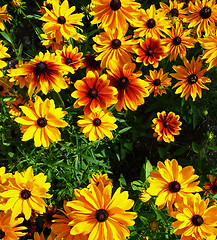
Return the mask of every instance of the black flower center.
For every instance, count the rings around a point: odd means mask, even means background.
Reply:
[[[52,4],[48,4],[47,3],[46,8],[51,11],[53,8]]]
[[[95,218],[96,218],[98,222],[103,222],[107,220],[109,215],[107,211],[103,209],[100,209],[96,211]]]
[[[113,49],[117,49],[120,48],[121,44],[121,41],[119,39],[115,39],[111,41],[111,46]]]
[[[181,44],[181,40],[182,41],[180,37],[179,36],[175,36],[177,37],[173,38],[173,43],[174,45],[178,45]]]
[[[213,184],[211,187],[211,189],[214,193],[215,192],[217,191],[217,185]]]
[[[178,192],[181,188],[180,184],[176,181],[174,181],[170,183],[169,186],[169,190],[173,193]]]
[[[179,13],[178,9],[173,8],[175,9],[170,10],[169,15],[171,15],[173,17],[178,17]]]
[[[165,128],[169,127],[170,123],[167,121],[166,120],[163,124],[163,125]]]
[[[149,56],[153,56],[154,53],[154,49],[150,48],[146,50],[146,55]]]
[[[5,89],[4,88],[1,84],[0,88],[0,92],[1,92]]]
[[[66,20],[64,16],[62,16],[58,17],[58,21],[57,19],[58,23],[63,24],[67,21]]]
[[[210,17],[211,15],[211,8],[210,8],[206,6],[204,7],[200,10],[200,16],[204,19],[206,19]]]
[[[155,86],[159,86],[161,84],[161,80],[159,79],[155,79],[153,83]]]
[[[31,192],[29,190],[25,189],[26,190],[22,190],[21,195],[21,196],[23,199],[27,199],[31,197]]]
[[[148,28],[154,28],[156,24],[154,19],[149,19],[146,24]]]
[[[195,74],[190,74],[192,75],[189,75],[187,79],[188,81],[188,83],[193,84],[197,82],[198,78]]]
[[[88,92],[88,96],[93,99],[97,98],[98,94],[98,93],[97,89],[94,88],[90,88]]]
[[[44,62],[39,62],[36,66],[35,68],[36,70],[37,75],[39,75],[46,72],[48,68],[46,63]]]
[[[101,120],[99,118],[95,118],[93,121],[93,123],[96,127],[97,126],[101,125]]]
[[[191,220],[192,220],[192,222],[195,226],[199,226],[203,224],[203,218],[199,215],[194,215]]]
[[[65,64],[70,65],[72,63],[72,59],[71,58],[67,58],[65,61]]]
[[[129,84],[129,79],[128,78],[123,76],[124,77],[120,77],[118,80],[118,86],[119,86],[123,89],[127,88]]]
[[[38,119],[37,122],[38,126],[41,127],[45,127],[47,124],[47,120],[44,118],[42,117]]]
[[[110,3],[110,8],[115,11],[119,10],[121,7],[121,1],[119,0],[112,0]]]
[[[1,229],[0,232],[0,239],[3,239],[5,236],[5,231],[4,233]]]

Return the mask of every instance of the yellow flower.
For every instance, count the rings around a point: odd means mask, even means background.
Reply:
[[[20,98],[16,98],[18,99],[12,101],[8,101],[6,105],[7,105],[8,109],[8,111],[11,115],[11,118],[18,117],[21,115],[21,111],[20,106],[22,106],[26,105],[26,100],[21,96],[18,97]]]
[[[217,194],[217,177],[213,176],[210,174],[208,174],[207,177],[209,180],[208,182],[205,182],[204,187],[205,188],[207,192],[209,192],[213,194]]]
[[[22,4],[22,1],[20,0],[12,0],[12,4],[15,8],[19,8]]]
[[[90,184],[92,184],[98,186],[101,181],[104,186],[110,185],[113,186],[112,181],[112,179],[108,178],[108,175],[107,174],[103,174],[99,173],[101,174],[92,174],[91,178],[90,179]]]
[[[55,104],[53,99],[51,100],[47,99],[43,102],[39,96],[36,96],[35,102],[31,108],[26,106],[22,106],[20,107],[26,116],[18,117],[14,120],[23,125],[20,130],[24,133],[21,141],[28,141],[34,137],[34,142],[36,147],[40,147],[42,144],[45,148],[49,148],[49,142],[58,142],[61,138],[61,134],[57,127],[64,127],[68,126],[68,123],[62,119],[67,113],[66,111],[62,111],[62,108],[55,108]]]
[[[12,20],[12,16],[7,13],[7,5],[3,5],[5,6],[0,7],[0,18],[1,16],[0,21],[0,30],[4,31],[5,29],[4,22],[3,24],[2,20],[5,21],[11,22],[10,21]]]
[[[148,193],[147,192],[145,189],[146,188],[143,188],[141,194],[140,192],[139,198],[143,203],[147,202],[151,199],[151,195]]]
[[[41,42],[43,46],[44,45],[47,48],[51,47],[53,52],[56,52],[56,50],[62,50],[63,46],[63,41],[60,41],[60,43],[57,43],[55,37],[55,33],[53,32],[46,34],[40,34],[43,39]]]
[[[5,167],[1,167],[0,170],[0,193],[4,191],[9,185],[9,178],[13,175],[10,173],[5,173],[6,169]],[[4,205],[6,201],[3,197],[0,196],[0,205],[1,205],[0,209],[3,210],[4,210]]]
[[[0,68],[1,69],[7,66],[7,63],[1,59],[5,58],[9,58],[11,56],[7,53],[6,53],[8,50],[8,48],[3,45],[1,40],[0,43]],[[0,78],[1,77],[3,77],[3,73],[0,69]],[[1,25],[1,21],[0,23]]]

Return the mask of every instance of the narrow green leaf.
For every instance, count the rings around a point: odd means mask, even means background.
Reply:
[[[149,160],[146,158],[146,168],[145,169],[146,179],[150,176],[150,172],[154,169],[153,168]]]
[[[199,153],[200,151],[200,147],[196,142],[192,142],[192,148],[195,153]]]

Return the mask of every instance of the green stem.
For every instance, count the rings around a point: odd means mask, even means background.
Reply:
[[[65,105],[63,100],[60,94],[58,93],[60,92],[56,92],[59,99],[61,103],[61,105],[64,109],[65,107]]]

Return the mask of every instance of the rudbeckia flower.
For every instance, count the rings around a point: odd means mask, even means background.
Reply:
[[[104,186],[110,185],[113,186],[112,181],[112,179],[108,178],[108,175],[107,174],[103,174],[99,173],[101,174],[92,174],[90,180],[90,184],[92,184],[98,186],[101,181]]]
[[[49,142],[58,142],[61,138],[61,134],[57,127],[64,127],[68,126],[68,123],[62,119],[67,113],[66,111],[62,111],[62,108],[55,108],[55,104],[53,99],[51,100],[47,99],[43,102],[39,96],[36,96],[35,103],[31,107],[23,106],[20,107],[26,116],[18,117],[14,120],[23,125],[21,128],[21,132],[24,133],[22,137],[22,141],[27,141],[34,138],[34,143],[36,147],[44,146],[42,147],[49,148]]]
[[[0,18],[1,16],[0,23],[0,30],[4,31],[5,29],[5,27],[2,21],[2,20],[6,22],[6,21],[10,22],[12,20],[12,16],[7,13],[7,5],[3,5],[5,6],[0,7]]]
[[[3,45],[1,40],[0,43],[0,68],[1,69],[7,66],[7,63],[1,59],[5,58],[9,58],[11,56],[7,53],[8,49],[8,48]],[[0,69],[0,78],[1,77],[3,77],[3,73]]]
[[[178,219],[172,225],[175,229],[174,234],[181,235],[181,239],[185,240],[196,239],[194,240],[214,239],[209,237],[213,235],[217,235],[217,207],[215,206],[208,207],[209,199],[203,200],[198,192],[194,195],[192,194],[187,197],[185,197],[183,203],[175,203],[175,207],[177,211],[171,213],[172,217]]]
[[[178,87],[176,90],[175,94],[177,94],[181,93],[181,97],[185,97],[186,101],[190,95],[193,99],[194,102],[198,93],[200,98],[202,97],[202,93],[201,88],[209,90],[205,85],[202,84],[212,81],[208,78],[203,76],[207,69],[205,69],[201,70],[202,65],[203,65],[201,61],[199,61],[199,57],[195,63],[195,60],[193,56],[191,63],[185,58],[184,59],[184,63],[185,67],[183,66],[173,66],[173,69],[177,72],[175,73],[170,74],[170,75],[180,81],[174,85],[173,88]]]
[[[188,28],[196,27],[197,29],[197,34],[200,38],[201,32],[205,32],[206,35],[210,35],[214,30],[215,32],[215,23],[217,20],[217,8],[216,1],[214,0],[195,0],[195,3],[189,2],[188,6],[188,10],[191,14],[186,16],[183,20],[185,22],[189,23]]]
[[[43,2],[43,6],[41,6],[41,8],[38,12],[42,14],[43,16],[46,12],[45,8],[46,8],[50,11],[53,11],[53,2],[56,1],[58,4],[59,2],[59,0],[45,0]]]
[[[116,97],[114,96],[118,93],[117,92],[116,88],[109,86],[110,81],[107,78],[106,74],[99,76],[97,71],[93,72],[92,71],[88,71],[86,77],[85,77],[81,80],[77,80],[74,85],[77,90],[70,95],[74,98],[78,98],[74,104],[74,108],[78,108],[82,106],[84,106],[84,114],[89,114],[93,111],[101,109],[105,109],[110,106],[116,103],[117,101]]]
[[[109,29],[105,32],[103,32],[93,38],[93,40],[99,45],[93,44],[93,48],[96,52],[100,52],[100,54],[94,59],[97,60],[101,60],[101,65],[102,69],[103,69],[109,66],[109,61],[111,60],[115,60],[119,62],[122,65],[130,61],[131,61],[132,57],[131,52],[133,52],[132,47],[132,46],[138,42],[138,41],[134,39],[130,39],[131,35],[125,37],[125,35],[127,31],[127,29],[126,29],[122,31],[112,30]]]
[[[174,203],[178,202],[182,203],[185,196],[190,194],[196,192],[202,191],[202,189],[196,185],[198,185],[199,181],[195,181],[199,176],[194,174],[195,170],[192,166],[187,166],[183,168],[178,164],[177,160],[173,159],[171,160],[167,159],[164,163],[159,161],[157,165],[158,167],[158,171],[151,171],[150,175],[152,176],[148,178],[150,185],[146,192],[153,196],[157,196],[155,203],[158,207],[163,208],[167,203],[168,212],[171,212],[173,208],[172,209]]]
[[[161,141],[163,140],[168,143],[172,142],[176,139],[174,139],[174,135],[180,135],[179,130],[181,130],[180,125],[183,124],[179,121],[178,121],[180,117],[179,115],[175,115],[175,113],[171,112],[170,111],[167,116],[167,113],[164,111],[157,113],[157,118],[155,118],[152,120],[153,124],[151,125],[153,130],[155,131],[153,135],[155,137],[157,137],[157,141]]]
[[[82,21],[83,13],[80,13],[72,14],[75,10],[75,6],[73,6],[69,8],[69,5],[68,0],[64,0],[62,4],[60,6],[58,2],[59,1],[53,1],[52,5],[53,9],[51,12],[48,8],[45,8],[46,12],[47,13],[43,15],[40,20],[47,22],[43,25],[43,31],[46,33],[54,32],[55,34],[56,42],[59,44],[64,36],[67,40],[71,37],[75,39],[76,40],[78,34],[76,30],[76,25],[84,26],[83,25]]]
[[[166,57],[165,51],[165,47],[161,45],[161,41],[159,38],[155,38],[147,37],[145,41],[141,39],[139,41],[139,45],[137,45],[133,46],[133,49],[136,54],[139,55],[136,59],[136,62],[144,62],[142,63],[146,66],[150,64],[152,64],[154,68],[157,68],[159,64],[160,61],[165,57]]]
[[[102,74],[102,68],[100,67],[101,63],[101,61],[100,60],[96,60],[97,55],[95,54],[86,54],[83,59],[83,66],[82,64],[81,68],[85,68],[86,66],[86,74],[89,71],[94,71],[92,72],[96,71],[100,74]]]
[[[47,209],[46,208],[46,212],[42,215],[44,224],[43,227],[46,228],[50,229],[52,224],[52,222],[54,219],[53,215],[54,217],[54,215],[59,213],[59,210],[58,212],[57,207],[53,207],[53,205],[49,205]]]
[[[22,96],[18,96],[18,98],[16,100],[8,101],[6,105],[7,105],[8,109],[8,111],[11,115],[11,118],[18,117],[21,115],[21,111],[20,106],[22,106],[26,105],[26,101]]]
[[[142,190],[142,191],[139,196],[140,201],[144,202],[143,203],[147,202],[151,199],[151,195],[148,193],[147,192],[144,187]]]
[[[115,130],[118,126],[114,123],[116,122],[116,118],[112,116],[112,113],[108,111],[98,110],[100,111],[95,110],[95,111],[85,115],[81,116],[78,116],[81,118],[77,123],[80,128],[81,126],[81,132],[83,132],[89,139],[89,141],[94,141],[98,139],[100,140],[104,138],[104,134],[105,135],[110,139],[114,138],[113,137],[111,130]]]
[[[116,96],[118,100],[117,104],[116,102],[116,107],[117,111],[121,111],[124,107],[125,111],[128,108],[134,111],[137,110],[137,106],[144,104],[144,97],[148,97],[149,95],[148,90],[145,88],[149,85],[144,81],[139,78],[142,74],[142,72],[140,71],[134,73],[135,67],[136,69],[136,64],[131,62],[127,63],[122,66],[116,61],[110,61],[109,64],[109,70],[107,70],[108,76],[109,81],[110,79],[110,85],[116,88],[118,92]]]
[[[41,41],[42,45],[43,45],[47,48],[51,47],[52,48],[52,52],[56,52],[56,50],[62,50],[64,43],[63,45],[63,41],[60,41],[60,43],[57,43],[55,37],[55,33],[53,32],[46,34],[40,34],[40,36],[44,39],[42,40]],[[65,44],[65,41],[64,42]]]
[[[127,21],[131,24],[135,24],[137,22],[137,18],[139,17],[139,9],[141,5],[137,2],[134,0],[92,0],[91,3],[93,6],[92,11],[89,13],[94,16],[94,18],[91,22],[91,24],[96,24],[100,23],[99,27],[105,29],[115,29],[117,28],[120,32],[124,28],[128,27]]]
[[[146,87],[150,94],[153,92],[154,93],[154,97],[156,97],[158,93],[161,97],[163,93],[166,93],[166,87],[172,86],[171,85],[171,78],[167,78],[167,77],[169,73],[167,73],[163,74],[163,69],[161,68],[160,67],[159,71],[153,70],[155,71],[150,70],[149,73],[149,75],[144,75],[145,79],[144,81],[149,85]]]
[[[89,234],[88,239],[102,240],[125,239],[130,236],[130,230],[125,226],[130,226],[134,225],[133,219],[137,218],[137,214],[133,212],[125,212],[133,207],[134,201],[128,198],[128,191],[121,192],[121,188],[117,189],[112,197],[112,187],[108,184],[105,188],[100,182],[98,186],[92,185],[91,191],[86,188],[83,189],[78,192],[74,192],[76,199],[71,201],[67,202],[67,206],[72,207],[72,215],[74,220],[68,224],[73,226],[70,232],[72,235],[83,234]]]
[[[204,187],[206,191],[211,193],[215,195],[216,193],[217,195],[217,177],[213,176],[210,174],[208,174],[207,177],[209,180],[208,182],[205,182]]]
[[[0,170],[0,193],[4,191],[9,185],[9,178],[13,175],[10,173],[6,173],[6,171],[5,173],[6,169],[5,167],[1,167]],[[5,202],[6,202],[4,198],[0,196],[0,207],[1,205],[0,209],[3,210],[4,210],[4,206]]]
[[[46,183],[47,176],[45,176],[42,172],[34,176],[32,167],[30,167],[25,171],[20,173],[16,171],[14,175],[9,179],[10,184],[1,194],[0,192],[1,197],[8,199],[5,205],[4,210],[6,211],[12,209],[12,216],[15,217],[22,213],[24,214],[26,220],[30,219],[32,211],[33,210],[36,212],[41,214],[45,212],[45,208],[46,204],[42,198],[50,198],[53,196],[47,193],[50,187],[50,183]]]

